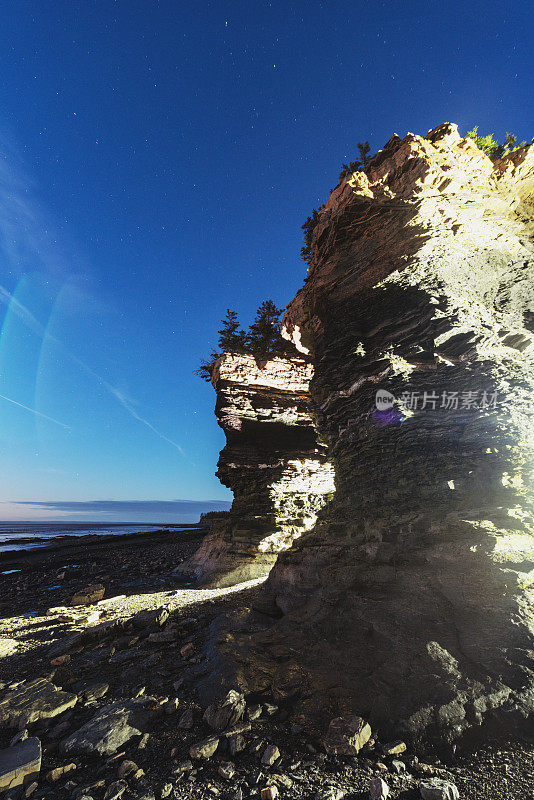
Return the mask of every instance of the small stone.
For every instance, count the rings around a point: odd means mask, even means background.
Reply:
[[[75,593],[71,599],[70,604],[72,606],[83,605],[83,606],[95,604],[104,597],[105,591],[105,587],[101,584],[93,584]]]
[[[227,694],[222,703],[209,705],[204,714],[203,718],[209,726],[215,730],[220,731],[233,725],[241,719],[245,710],[246,702],[243,694],[235,690],[230,690]]]
[[[60,666],[69,662],[70,662],[71,658],[70,654],[63,654],[65,655],[58,656],[50,661],[51,666]]]
[[[366,742],[367,743],[371,736],[371,728],[360,716],[352,716],[350,717],[338,717],[333,719],[330,723],[328,731],[324,741],[325,748],[329,754],[348,755],[356,755]]]
[[[224,731],[223,731],[221,735],[228,739],[236,735],[245,733],[251,731],[251,724],[248,722],[241,722]]]
[[[385,755],[398,755],[406,751],[407,747],[404,741],[397,740],[390,743],[384,745],[382,749]]]
[[[261,800],[275,800],[279,793],[278,789],[276,785],[271,785],[261,789]]]
[[[180,654],[183,658],[187,658],[193,655],[195,648],[194,644],[193,642],[189,642],[184,645],[180,650]]]
[[[110,784],[106,790],[104,796],[104,800],[118,800],[126,790],[128,788],[126,782],[122,780],[118,780]]]
[[[163,709],[166,715],[171,715],[176,713],[180,703],[179,699],[175,697],[170,699],[163,705]]]
[[[145,610],[138,613],[133,620],[134,625],[137,627],[148,627],[152,625],[156,625],[159,627],[163,627],[169,618],[169,609],[163,606],[156,610]]]
[[[404,762],[396,759],[393,759],[391,763],[392,763],[392,770],[398,774],[403,774],[406,770],[406,766]]]
[[[215,752],[219,743],[219,737],[211,737],[191,746],[189,751],[191,758],[198,759],[209,759]]]
[[[231,762],[222,762],[218,767],[218,774],[226,780],[230,780],[234,775],[236,770],[234,764]]]
[[[268,745],[264,751],[261,759],[261,763],[266,766],[272,766],[280,757],[280,752],[277,746],[273,745]]]
[[[341,800],[345,795],[345,791],[338,787],[332,786],[328,786],[327,788],[321,791],[316,794],[316,800]]]
[[[388,772],[388,766],[382,762],[377,762],[375,766],[378,771],[384,772]]]
[[[173,773],[177,775],[183,774],[183,773],[193,771],[193,764],[189,759],[180,763],[173,769]]]
[[[78,692],[78,697],[82,700],[86,702],[102,698],[109,690],[109,683],[102,681],[92,681],[76,687]]]
[[[369,796],[370,800],[387,800],[390,790],[388,785],[382,778],[378,777],[370,780],[369,792]]]
[[[272,773],[270,779],[272,782],[279,786],[283,786],[285,788],[291,788],[294,782],[287,776],[282,774],[276,773]]]
[[[263,709],[260,704],[256,704],[251,706],[247,706],[246,710],[246,714],[249,721],[253,721],[257,719],[261,716]]]
[[[46,774],[46,778],[48,782],[53,783],[57,782],[61,778],[65,775],[77,769],[77,765],[74,763],[69,763],[69,764],[55,768],[51,770]]]
[[[423,800],[458,800],[459,796],[459,791],[455,784],[449,781],[434,777],[420,782],[419,787],[420,793]]]
[[[171,793],[173,789],[173,784],[171,783],[166,783],[162,788],[160,792],[160,796],[161,800],[165,800]]]
[[[145,776],[145,772],[142,768],[138,768],[135,773],[131,776],[131,780],[135,781],[139,781],[141,778]]]
[[[35,792],[38,787],[38,782],[34,781],[29,784],[26,788],[24,792],[24,798],[28,798]]]
[[[433,766],[422,762],[416,763],[415,769],[418,774],[432,776],[435,770]]]
[[[130,760],[123,760],[119,766],[117,773],[119,778],[124,778],[137,772],[138,768],[136,763]]]
[[[189,730],[193,727],[194,721],[193,713],[192,709],[186,709],[180,717],[177,727],[183,730]]]
[[[0,792],[20,786],[24,783],[38,778],[41,765],[41,744],[39,739],[35,737],[30,737],[9,748],[0,750]]]
[[[230,754],[233,756],[241,752],[245,749],[246,743],[244,736],[240,734],[232,736],[228,738],[228,742]]]

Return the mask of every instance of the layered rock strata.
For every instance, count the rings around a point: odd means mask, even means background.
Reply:
[[[326,447],[318,443],[311,417],[308,389],[314,367],[303,357],[284,358],[278,357],[261,362],[250,355],[226,353],[216,364],[212,380],[217,396],[215,413],[228,441],[220,455],[217,474],[223,484],[233,490],[235,498],[230,513],[215,523],[197,553],[180,567],[180,573],[201,585],[222,587],[267,575],[280,552],[290,547],[295,539],[314,526],[318,512],[334,491],[333,469],[325,460]]]
[[[534,710],[534,548],[532,507],[534,478],[534,147],[527,147],[494,164],[468,139],[461,138],[455,125],[444,124],[425,136],[393,136],[366,168],[342,180],[330,196],[314,232],[308,277],[285,315],[284,334],[315,363],[310,389],[319,436],[328,443],[337,491],[314,527],[280,555],[259,599],[262,610],[282,617],[271,626],[255,614],[222,624],[224,635],[215,633],[211,665],[226,686],[234,680],[247,691],[271,687],[281,696],[291,696],[303,715],[325,731],[329,718],[355,712],[381,728],[417,738],[454,737],[493,718],[516,724]]]

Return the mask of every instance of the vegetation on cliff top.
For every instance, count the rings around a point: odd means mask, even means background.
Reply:
[[[225,317],[218,332],[218,345],[219,351],[212,351],[208,359],[203,359],[195,373],[207,382],[211,381],[214,365],[224,352],[241,353],[249,353],[256,356],[272,356],[284,353],[287,349],[287,343],[280,334],[280,319],[283,309],[279,309],[271,299],[262,302],[258,308],[254,321],[246,332],[241,328],[236,311],[228,309]]]
[[[493,161],[503,158],[527,144],[526,141],[518,142],[515,134],[507,131],[503,145],[498,143],[491,134],[483,136],[478,136],[478,125],[465,135],[472,139],[483,152]],[[355,172],[363,170],[370,162],[373,157],[369,155],[370,151],[369,141],[358,142],[359,158],[347,164],[343,162],[339,177],[340,181],[350,176]],[[325,206],[321,205],[318,209],[313,209],[311,215],[307,217],[302,227],[304,234],[304,244],[301,250],[301,255],[304,261],[309,264],[311,256],[311,246],[314,230],[320,218],[320,213]]]
[[[521,143],[517,142],[517,136],[509,132],[506,133],[504,144],[500,144],[493,139],[493,134],[489,134],[485,136],[478,136],[478,126],[475,126],[472,130],[467,133],[467,137],[471,138],[484,153],[493,161],[503,158],[512,152],[526,145],[526,140]]]

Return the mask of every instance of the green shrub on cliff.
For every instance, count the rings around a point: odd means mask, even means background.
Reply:
[[[370,149],[370,145],[368,141],[364,142],[358,142],[357,146],[360,154],[360,158],[347,164],[343,163],[341,171],[339,176],[339,180],[342,180],[355,172],[360,170],[367,165],[370,159],[369,155]]]
[[[227,309],[226,317],[222,321],[222,327],[218,332],[219,336],[218,341],[219,348],[224,352],[243,352],[246,348],[246,338],[247,334],[241,329],[238,319],[237,312]]]
[[[270,355],[283,352],[285,348],[285,341],[281,335],[279,330],[280,326],[280,319],[283,309],[278,309],[272,300],[265,300],[258,308],[254,322],[252,323],[246,336],[247,350],[256,355]]]
[[[241,353],[248,353],[258,356],[271,356],[285,352],[287,344],[279,332],[280,320],[283,309],[278,309],[272,300],[267,300],[262,302],[257,311],[254,321],[246,332],[241,329],[236,312],[228,309],[226,316],[222,321],[218,341],[220,352],[213,351],[208,359],[202,359],[200,367],[193,373],[210,383],[215,364],[224,352]]]
[[[509,132],[506,133],[504,144],[500,144],[493,138],[493,134],[489,134],[485,136],[478,136],[478,126],[475,126],[472,130],[467,133],[467,137],[471,138],[484,153],[493,161],[505,157],[510,153],[526,145],[525,141],[518,143],[516,135]]]

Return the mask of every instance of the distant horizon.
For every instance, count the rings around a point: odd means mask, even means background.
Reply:
[[[179,500],[96,500],[70,501],[0,501],[0,524],[18,523],[25,524],[64,524],[68,523],[91,524],[155,525],[176,524],[191,524],[198,521],[203,512],[229,510],[232,501],[222,500]],[[31,517],[31,511],[36,512]]]

